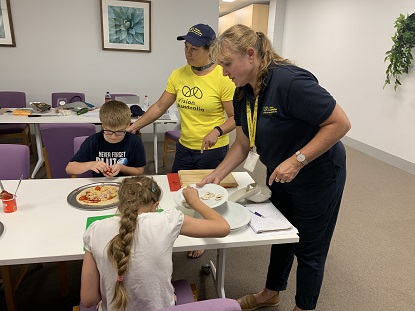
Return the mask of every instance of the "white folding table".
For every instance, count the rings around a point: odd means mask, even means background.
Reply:
[[[34,178],[44,161],[42,150],[42,142],[40,128],[40,124],[61,123],[86,123],[101,124],[98,113],[100,109],[96,109],[86,113],[78,116],[78,115],[63,116],[52,111],[40,114],[43,116],[39,117],[16,116],[11,113],[5,113],[0,115],[0,124],[15,124],[22,123],[33,124],[35,133],[37,156],[38,154],[38,160],[32,173],[31,177]],[[153,122],[153,139],[155,174],[158,174],[158,146],[157,125],[171,123],[175,124],[179,121],[177,117],[174,113],[170,115],[170,120],[160,119]],[[132,122],[136,121],[137,119],[133,117]],[[15,109],[10,109],[11,111]]]
[[[100,181],[121,181],[123,177],[110,179],[106,178],[33,179],[22,181],[17,194],[17,212],[7,213],[0,211],[0,221],[4,224],[5,230],[0,239],[0,267],[3,275],[10,275],[11,265],[78,260],[82,260],[84,253],[82,239],[88,217],[93,216],[114,214],[116,209],[93,211],[76,209],[67,203],[67,196],[73,190],[84,185]],[[298,235],[294,233],[275,235],[262,235],[254,234],[252,230],[247,226],[230,233],[226,238],[192,238],[180,235],[175,242],[173,252],[179,252],[200,249],[217,249],[217,257],[216,266],[211,262],[218,297],[225,297],[224,281],[225,275],[226,248],[288,243],[295,243],[299,241]],[[176,208],[192,216],[193,210],[180,207],[174,203],[174,192],[170,191],[167,175],[155,175],[154,178],[164,192],[159,206],[165,210]],[[247,172],[234,172],[233,174],[240,188],[243,188],[254,181]],[[9,285],[5,281],[5,291],[9,306],[14,305],[14,296]],[[5,189],[14,192],[19,180],[7,180],[3,182]],[[229,193],[235,192],[238,188],[228,188]]]

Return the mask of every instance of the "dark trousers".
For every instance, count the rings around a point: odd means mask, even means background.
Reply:
[[[198,150],[189,149],[177,142],[176,145],[176,150],[174,162],[172,168],[172,173],[176,173],[180,170],[205,169],[215,169],[222,161],[228,152],[229,146],[226,146],[213,149],[206,150],[202,153]]]
[[[331,240],[335,227],[346,178],[346,166],[344,146],[339,142],[334,156],[307,171],[300,175],[302,172],[290,183],[283,184],[274,182],[271,187],[272,193],[271,201],[299,231],[299,243],[272,245],[266,284],[267,289],[281,291],[286,289],[288,277],[294,260],[294,254],[297,258],[296,304],[299,308],[309,310],[315,309],[319,295],[323,279],[325,264]],[[268,170],[267,182],[270,175]]]

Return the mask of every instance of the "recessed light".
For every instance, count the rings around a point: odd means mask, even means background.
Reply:
[[[221,0],[224,2],[234,2],[236,0]]]

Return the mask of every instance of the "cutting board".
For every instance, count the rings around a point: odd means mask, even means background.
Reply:
[[[209,170],[179,170],[178,172],[181,188],[190,184],[194,184],[200,182],[202,179],[213,171],[212,169],[207,169]],[[222,186],[226,188],[238,187],[238,184],[235,179],[231,172],[230,174],[225,177],[220,184]]]

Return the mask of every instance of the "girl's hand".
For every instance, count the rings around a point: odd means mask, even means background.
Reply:
[[[192,202],[195,202],[196,200],[200,200],[199,197],[198,190],[190,186],[185,187],[182,192],[185,199],[187,203],[191,206],[192,206]]]

